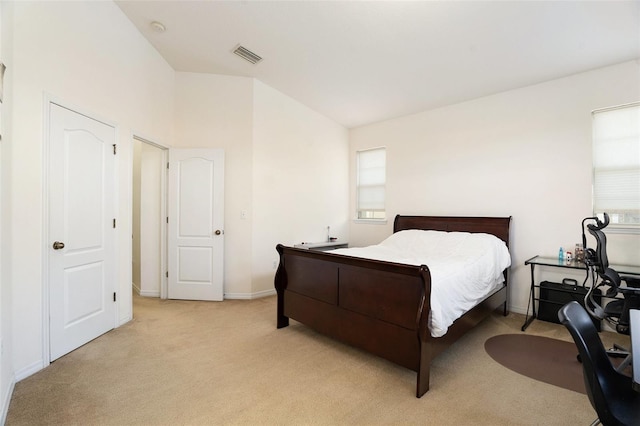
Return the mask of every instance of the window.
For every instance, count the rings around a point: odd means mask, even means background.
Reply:
[[[363,219],[382,220],[386,218],[385,205],[386,160],[386,152],[385,148],[370,149],[356,152],[357,160],[357,186],[356,190],[357,194],[357,219]]]
[[[608,213],[611,219],[611,223],[625,226],[640,227],[640,102],[616,107],[593,111],[593,168],[594,172],[593,195],[593,208],[595,214],[600,215],[604,212]]]

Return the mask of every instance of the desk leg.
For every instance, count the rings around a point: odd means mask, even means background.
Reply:
[[[537,316],[536,312],[535,299],[535,283],[534,270],[535,266],[532,262],[531,267],[531,281],[529,299],[527,307],[527,313],[525,318],[525,322],[522,327],[520,331],[525,331],[526,329],[533,321]],[[529,318],[529,306],[533,307],[532,308],[532,314]]]

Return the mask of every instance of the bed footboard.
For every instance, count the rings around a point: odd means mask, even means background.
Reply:
[[[277,328],[286,327],[292,318],[324,334],[418,372],[417,395],[421,396],[428,390],[430,354],[426,341],[431,338],[428,331],[428,319],[430,292],[430,275],[427,266],[418,267],[335,255],[330,253],[305,250],[278,245],[277,250],[281,258],[275,280],[277,295]]]

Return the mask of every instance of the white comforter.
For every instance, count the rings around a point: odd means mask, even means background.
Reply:
[[[427,265],[430,271],[432,284],[431,291],[430,332],[433,337],[443,336],[453,322],[498,288],[504,281],[503,270],[511,265],[510,255],[505,243],[491,234],[413,230],[406,230],[395,233],[379,244],[370,247],[340,249],[332,251],[332,253],[413,265]]]

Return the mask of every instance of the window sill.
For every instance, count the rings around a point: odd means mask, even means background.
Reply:
[[[387,224],[387,219],[354,219],[353,222],[359,224],[384,225]]]
[[[640,226],[629,225],[619,224],[621,225],[615,224],[609,224],[603,231],[607,234],[621,234],[636,235],[640,235]]]

